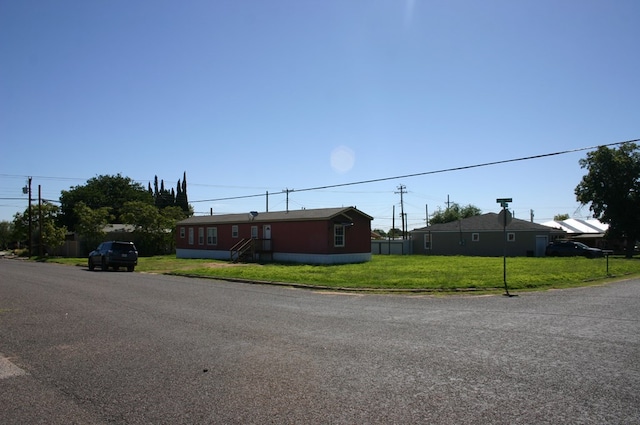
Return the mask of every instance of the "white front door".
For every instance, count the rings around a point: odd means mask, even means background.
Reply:
[[[266,251],[271,251],[271,225],[264,225],[263,228],[263,240],[264,238],[263,245],[263,249]]]

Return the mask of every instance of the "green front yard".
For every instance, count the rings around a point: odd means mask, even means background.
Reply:
[[[384,291],[394,290],[439,291],[503,291],[503,257],[421,256],[373,256],[372,261],[366,263],[342,265],[254,264],[232,264],[226,261],[177,259],[173,256],[157,256],[153,257],[141,257],[136,271],[141,272],[210,277],[245,279],[255,281],[293,283],[332,288],[370,289]],[[607,259],[588,259],[580,257],[564,258],[535,258],[525,257],[507,258],[507,281],[509,290],[529,290],[573,287],[605,282],[610,280],[640,276],[640,258],[626,259],[620,256],[611,256],[609,260],[609,276],[607,270]],[[82,266],[86,266],[86,259],[51,258],[46,261]]]

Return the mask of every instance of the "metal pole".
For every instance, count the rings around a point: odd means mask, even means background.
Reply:
[[[507,221],[506,208],[503,204],[503,235],[504,239],[503,270],[503,278],[505,290],[505,295],[509,296],[506,275],[506,267],[507,245],[507,236],[506,229]]]
[[[33,256],[32,255],[32,205],[31,207],[32,199],[32,191],[31,187],[32,179],[30,176],[28,179],[28,195],[29,199],[28,212],[29,216],[28,223],[28,230],[29,234],[28,238],[29,248],[29,257]]]
[[[503,233],[504,242],[503,257],[503,278],[505,290],[505,296],[511,297],[508,290],[506,275],[506,267],[507,245],[507,234],[506,229],[508,222],[507,211],[508,203],[512,202],[512,198],[497,198],[496,202],[500,203],[502,207]]]

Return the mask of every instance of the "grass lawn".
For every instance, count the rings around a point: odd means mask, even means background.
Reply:
[[[333,288],[369,289],[383,291],[395,290],[418,291],[503,291],[503,257],[423,256],[384,256],[374,255],[369,263],[338,265],[260,264],[232,264],[226,261],[177,259],[173,256],[140,257],[136,271],[180,275],[243,279],[267,282],[294,283]],[[609,260],[609,275],[607,275],[607,259],[588,259],[580,257],[558,258],[541,258],[521,257],[507,258],[506,265],[508,290],[530,290],[581,286],[624,277],[640,276],[640,258],[626,259],[621,256],[611,256]],[[46,261],[86,266],[86,259],[51,258]]]

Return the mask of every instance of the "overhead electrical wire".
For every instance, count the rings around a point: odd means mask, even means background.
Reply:
[[[367,184],[437,174],[455,171],[459,171],[490,166],[530,160],[562,155],[572,153],[596,149],[600,147],[607,147],[630,143],[640,142],[640,138],[626,141],[573,149],[549,153],[530,156],[489,162],[456,167],[402,175],[329,185],[319,186],[300,189],[287,189],[288,192],[302,192],[331,189],[335,188]],[[265,196],[264,191],[263,193],[216,198],[200,200],[190,200],[189,203],[213,202],[261,197]],[[84,180],[79,178],[39,176],[33,178],[53,180]],[[26,176],[22,176],[7,174],[0,174],[0,177],[22,178]],[[0,199],[7,200],[22,200],[22,198],[5,197]],[[279,195],[286,191],[280,192],[272,192],[268,195]],[[152,182],[149,180],[133,180],[137,182]],[[194,183],[190,183],[197,186],[212,186]],[[53,200],[46,200],[52,202],[58,202]]]
[[[618,142],[595,146],[574,149],[555,152],[511,159],[495,161],[483,163],[430,171],[403,175],[352,182],[299,189],[287,189],[288,192],[299,192],[321,190],[333,188],[374,183],[378,182],[403,179],[442,173],[465,170],[502,164],[538,159],[583,151],[629,143],[639,142],[640,138],[621,142]],[[190,203],[209,202],[228,200],[242,199],[265,196],[265,193],[258,194],[229,197],[190,201]],[[280,194],[280,192],[276,192],[272,194]]]

